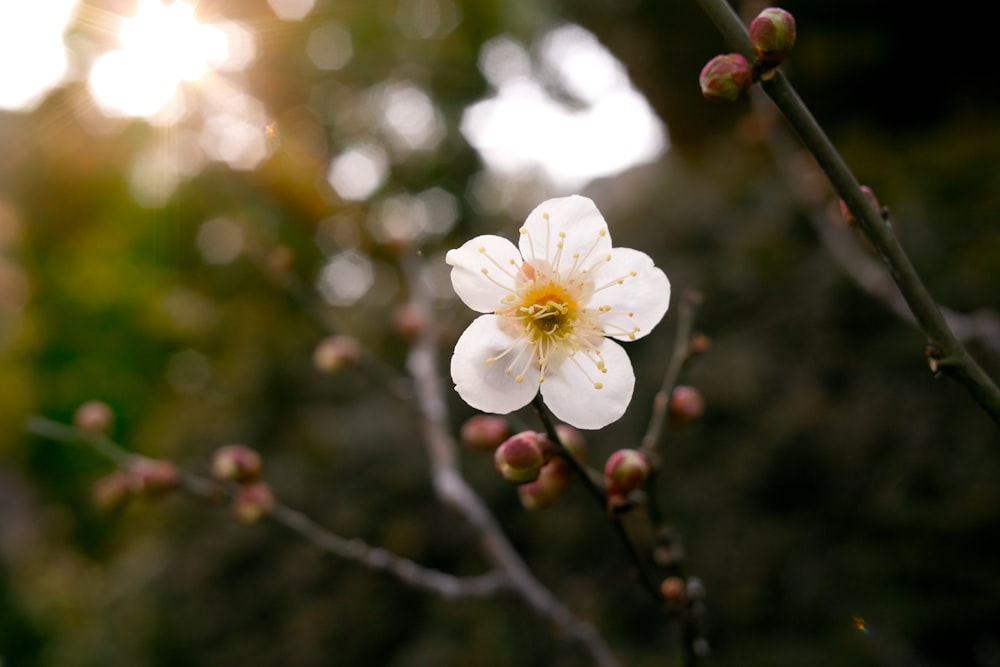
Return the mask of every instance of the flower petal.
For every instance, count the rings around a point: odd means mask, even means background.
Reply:
[[[492,312],[500,306],[501,299],[511,293],[515,287],[515,275],[520,268],[522,260],[517,248],[508,240],[494,235],[484,235],[473,238],[457,249],[450,250],[446,256],[446,262],[453,267],[451,274],[453,287],[460,298],[466,305],[477,312],[486,313]]]
[[[573,261],[573,254],[579,253],[581,265],[588,265],[611,248],[611,240],[606,221],[591,199],[574,194],[573,196],[550,199],[537,206],[527,217],[519,242],[521,252],[526,261],[544,260],[554,269],[568,268]],[[562,252],[557,251],[561,239],[563,245]],[[560,238],[560,232],[566,235]]]
[[[611,259],[594,270],[592,274],[596,289],[587,307],[593,309],[603,308],[604,312],[597,316],[597,320],[608,336],[625,341],[637,339],[647,335],[660,321],[668,309],[671,290],[669,281],[663,271],[654,266],[653,260],[647,254],[628,248],[614,248],[609,252]]]
[[[621,346],[606,338],[602,338],[596,349],[605,365],[606,373],[598,370],[594,352],[587,356],[581,349],[575,356],[563,358],[555,367],[547,366],[545,382],[540,386],[543,400],[555,416],[566,423],[581,429],[599,429],[619,419],[628,407],[634,388],[635,378],[629,357]],[[595,382],[600,382],[603,388],[595,389]]]
[[[522,407],[531,401],[538,390],[538,365],[535,359],[526,339],[518,341],[501,326],[503,321],[498,315],[481,315],[471,323],[457,342],[451,362],[451,375],[457,391],[470,406],[486,412],[505,414]],[[528,361],[533,372],[528,373],[521,383],[516,382],[515,376]],[[515,370],[509,375],[504,371],[515,363]],[[492,362],[486,361],[505,353],[504,357]]]

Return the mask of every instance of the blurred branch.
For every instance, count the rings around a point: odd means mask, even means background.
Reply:
[[[780,70],[771,70],[761,80],[761,86],[779,109],[818,162],[829,180],[844,201],[887,268],[919,326],[928,337],[927,355],[932,371],[944,372],[960,383],[996,423],[1000,426],[1000,390],[960,342],[937,306],[893,232],[876,208],[861,191],[859,183],[799,96]],[[725,0],[698,0],[699,4],[731,45],[749,59],[754,59],[755,53],[744,24]]]
[[[585,649],[599,667],[615,667],[620,664],[593,626],[577,619],[531,572],[521,557],[505,536],[495,518],[482,500],[467,483],[457,465],[457,445],[449,430],[446,395],[438,370],[438,328],[432,323],[417,340],[410,351],[408,366],[416,388],[416,397],[422,417],[422,430],[429,455],[433,485],[440,500],[463,517],[477,535],[484,553],[508,579],[509,586],[541,616],[550,620],[568,637]],[[420,306],[429,308],[431,297],[420,277],[421,266],[415,257],[404,265],[414,301]]]
[[[691,356],[691,336],[696,315],[701,302],[701,294],[692,290],[687,290],[682,296],[678,308],[678,321],[673,351],[660,387],[654,397],[651,419],[641,443],[641,450],[654,464],[654,471],[658,466],[656,448],[665,428],[671,393],[677,383],[684,365]]]
[[[359,563],[373,570],[384,571],[408,585],[435,593],[449,599],[489,596],[508,588],[506,574],[497,571],[470,577],[460,577],[422,566],[379,547],[374,547],[357,538],[350,539],[338,535],[321,526],[302,513],[276,501],[267,512],[272,520],[304,538],[329,554]],[[84,433],[74,428],[34,415],[27,420],[26,429],[29,433],[61,442],[86,446],[124,470],[134,469],[137,464],[154,460],[129,452],[103,435]],[[232,500],[239,487],[178,470],[178,486],[193,497],[216,504]]]
[[[763,104],[763,93],[751,89],[751,99],[755,112],[769,129],[768,144],[777,165],[804,213],[814,228],[828,253],[850,280],[872,297],[884,303],[889,310],[905,321],[915,323],[915,318],[892,279],[858,241],[851,229],[843,220],[840,211],[831,206],[826,192],[818,193],[810,185],[815,170],[796,159],[798,148],[787,133],[776,131],[771,122],[776,115],[773,106]],[[964,343],[976,341],[1000,360],[1000,316],[993,310],[984,308],[971,313],[963,313],[939,305],[942,315],[958,339]]]

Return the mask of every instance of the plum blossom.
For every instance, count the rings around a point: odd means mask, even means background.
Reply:
[[[636,379],[628,355],[616,341],[630,341],[646,336],[663,317],[669,304],[670,282],[648,255],[633,249],[613,248],[606,221],[590,199],[577,195],[545,201],[533,210],[521,228],[518,246],[496,235],[481,235],[446,253],[453,286],[461,301],[480,314],[458,339],[451,362],[451,375],[460,396],[473,408],[502,415],[527,405],[538,393],[556,418],[582,429],[598,429],[622,417],[631,399]]]

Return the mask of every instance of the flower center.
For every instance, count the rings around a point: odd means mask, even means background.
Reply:
[[[579,303],[564,286],[553,282],[527,288],[520,300],[521,304],[512,315],[514,320],[519,320],[535,345],[544,341],[559,342],[572,335],[579,309]]]

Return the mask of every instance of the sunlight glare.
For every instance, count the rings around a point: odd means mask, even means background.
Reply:
[[[95,99],[108,114],[117,115],[148,117],[167,106],[174,97],[181,82],[198,80],[211,70],[224,64],[230,56],[227,33],[216,26],[199,24],[194,16],[194,6],[182,0],[166,6],[158,0],[140,0],[135,18],[124,18],[119,32],[122,48],[103,55],[94,63],[90,77],[90,86]]]
[[[0,62],[7,64],[0,69],[0,109],[30,111],[42,100],[47,92],[61,83],[66,75],[68,67],[68,56],[62,37],[76,10],[77,0],[47,0],[43,2],[0,2]]]

